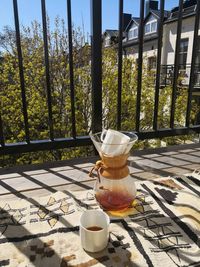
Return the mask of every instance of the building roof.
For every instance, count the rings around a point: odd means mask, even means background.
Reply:
[[[191,16],[193,16],[196,12],[196,8],[197,0],[187,0],[183,3],[183,7],[182,16],[184,18]],[[177,7],[176,7],[171,10],[171,14],[167,21],[166,20],[166,24],[168,22],[174,21],[178,19],[179,7],[178,5]]]
[[[134,22],[138,25],[140,24],[140,18],[138,17],[132,17],[131,21],[130,21],[125,30],[126,31],[128,31],[131,26]],[[161,15],[161,11],[159,10],[150,10],[150,11],[146,17],[145,18],[145,22],[146,20],[150,15],[151,14],[152,14],[158,18],[160,18]],[[170,13],[170,11],[164,10],[164,17],[165,19],[169,17]]]
[[[123,42],[123,48],[130,47],[134,45],[140,44],[139,43],[139,39],[137,38],[135,39],[129,40],[125,42]],[[152,41],[158,38],[158,34],[156,33],[151,33],[153,34],[144,35],[144,43]]]
[[[110,36],[111,37],[118,37],[118,30],[116,30],[106,29],[104,33],[103,34],[103,35],[107,35],[106,34]]]
[[[183,4],[183,9],[193,6],[197,4],[197,0],[185,0]],[[171,11],[172,13],[178,11],[179,7],[180,6],[178,6],[174,7]]]
[[[196,8],[197,0],[185,0],[183,4],[183,10],[182,17],[184,18],[195,15],[196,11]],[[164,23],[169,23],[178,19],[178,14],[179,6],[176,6],[178,7],[174,7],[171,11],[164,10]],[[140,18],[138,17],[132,17],[125,30],[124,34],[129,30],[133,23],[136,23],[139,27],[140,22]],[[153,10],[151,8],[147,16],[145,17],[144,22],[148,19],[151,14],[159,19],[161,15],[161,11],[159,10]],[[151,33],[153,34],[144,35],[144,42],[147,42],[155,39],[159,37],[157,33]],[[129,40],[125,40],[123,43],[123,47],[128,47],[132,45],[134,45],[138,43],[138,37],[137,39]],[[118,37],[118,30],[106,30],[107,34],[108,34],[112,37],[113,36]]]
[[[150,10],[147,16],[145,17],[144,22],[145,23],[147,19],[148,19],[150,15],[152,15],[159,19],[161,16],[161,10]],[[164,11],[164,17],[165,21],[170,15],[170,12],[165,10]]]
[[[134,22],[138,25],[140,24],[140,18],[136,17],[132,17],[131,21],[130,21],[125,30],[126,31],[131,27]]]
[[[150,12],[159,18],[161,17],[161,10],[150,10]],[[168,18],[169,17],[171,12],[166,10],[164,10],[164,18]]]

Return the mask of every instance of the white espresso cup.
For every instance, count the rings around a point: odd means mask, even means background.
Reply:
[[[109,225],[110,221],[109,217],[106,213],[101,210],[87,210],[81,215],[80,222],[80,237],[82,246],[86,251],[91,252],[97,252],[102,250],[107,246],[109,237]]]

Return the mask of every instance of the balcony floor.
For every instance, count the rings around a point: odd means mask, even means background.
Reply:
[[[98,157],[71,160],[34,165],[18,166],[10,168],[0,169],[0,200],[39,196],[43,196],[58,191],[87,189],[92,188],[95,180],[95,178],[90,178],[88,174]],[[190,145],[182,145],[163,148],[134,151],[129,158],[130,173],[134,180],[140,180],[155,179],[159,177],[165,177],[185,174],[193,172],[196,169],[200,168],[200,144],[192,144]]]

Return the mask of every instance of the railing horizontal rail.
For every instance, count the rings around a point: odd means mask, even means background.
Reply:
[[[68,148],[75,147],[87,146],[92,145],[91,137],[87,136],[80,136],[75,139],[71,138],[62,138],[56,139],[56,137],[53,141],[49,140],[40,140],[32,141],[28,144],[25,142],[23,142],[7,144],[4,146],[0,146],[0,156],[6,154],[15,154],[22,153],[39,151],[46,150],[52,150]],[[176,136],[192,134],[200,132],[200,128],[197,124],[197,126],[185,127],[176,128],[172,129],[160,129],[156,131],[153,131],[135,132],[138,136],[139,140],[140,140],[169,137],[172,136]]]
[[[41,140],[31,141],[28,145],[26,142],[22,142],[6,144],[6,145],[2,147],[0,145],[0,155],[9,154],[14,154],[39,151],[45,150],[49,150],[62,149],[66,148],[84,146],[91,145],[91,140],[89,136],[84,136],[82,137],[77,137],[76,139],[70,138],[62,138],[51,140]]]
[[[198,126],[193,126],[189,127],[182,127],[176,128],[170,129],[172,128],[166,129],[168,128],[162,129],[160,129],[156,131],[151,131],[141,132],[137,133],[140,140],[151,139],[157,138],[161,138],[173,136],[187,135],[190,134],[199,133],[200,131],[200,127]]]

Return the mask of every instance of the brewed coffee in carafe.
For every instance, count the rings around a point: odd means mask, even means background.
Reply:
[[[124,209],[130,207],[136,195],[136,188],[132,178],[129,174],[129,169],[127,164],[127,160],[129,155],[130,150],[137,139],[137,135],[133,133],[129,132],[121,132],[109,129],[102,132],[90,135],[93,142],[99,153],[101,160],[97,161],[94,168],[97,172],[98,177],[96,181],[94,189],[96,198],[100,206],[105,210],[112,211],[116,211]]]

